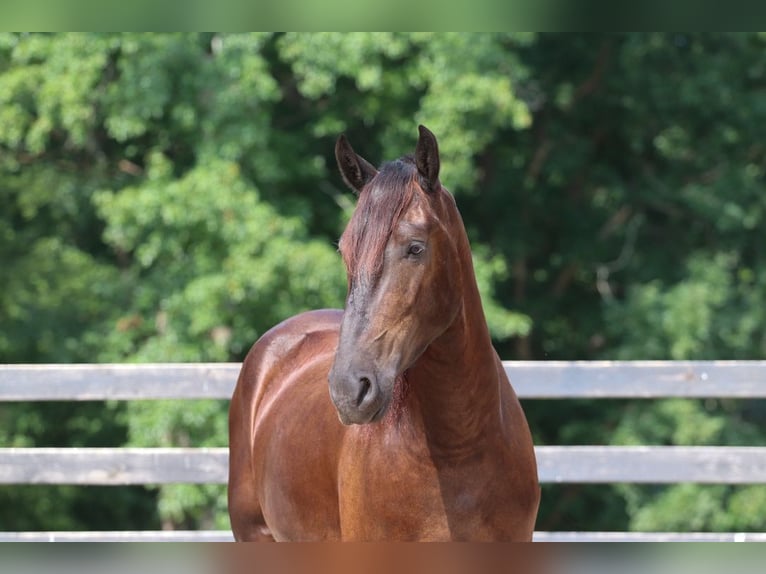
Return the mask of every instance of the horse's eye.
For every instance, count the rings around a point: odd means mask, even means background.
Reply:
[[[422,254],[425,250],[425,246],[420,243],[413,243],[408,246],[407,253],[408,256],[416,257]]]

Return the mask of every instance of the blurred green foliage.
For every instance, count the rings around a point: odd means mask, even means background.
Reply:
[[[757,34],[524,34],[512,33],[4,34],[0,43],[0,362],[237,361],[264,330],[299,310],[342,305],[346,281],[334,245],[355,203],[334,169],[333,140],[342,131],[374,163],[412,151],[418,121],[430,127],[440,139],[444,182],[455,194],[474,245],[476,269],[497,350],[506,359],[756,359],[766,355],[766,253],[764,249],[766,84],[765,37]],[[525,405],[537,444],[762,444],[766,437],[766,409],[761,401],[530,401]],[[760,486],[545,486],[538,529],[766,530],[766,490]],[[0,405],[0,443],[4,446],[226,446],[226,403],[215,401]],[[2,529],[226,528],[224,487],[186,485],[148,488],[2,487]]]

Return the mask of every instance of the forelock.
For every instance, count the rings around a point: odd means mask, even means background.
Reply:
[[[406,156],[383,165],[376,176],[367,184],[360,194],[356,209],[340,241],[340,250],[346,264],[350,280],[356,279],[362,276],[369,278],[379,275],[382,268],[384,250],[393,230],[411,203],[419,188],[417,170],[411,156]]]

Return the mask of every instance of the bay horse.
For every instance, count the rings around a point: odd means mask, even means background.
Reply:
[[[530,541],[533,533],[540,497],[534,449],[526,418],[491,342],[475,278],[469,241],[453,197],[439,182],[440,161],[436,137],[421,125],[414,155],[386,163],[378,170],[355,152],[343,134],[337,140],[335,155],[343,179],[359,196],[357,206],[340,240],[339,249],[347,269],[348,289],[345,310],[318,310],[297,315],[272,328],[254,344],[243,364],[230,405],[228,507],[235,540],[473,541]]]

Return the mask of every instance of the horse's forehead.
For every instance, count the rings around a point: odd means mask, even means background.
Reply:
[[[402,222],[418,227],[426,227],[429,223],[432,217],[430,208],[426,202],[419,200],[421,198],[416,198],[410,205],[401,218]]]

